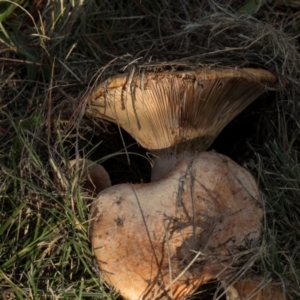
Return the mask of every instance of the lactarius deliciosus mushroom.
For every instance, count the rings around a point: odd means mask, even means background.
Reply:
[[[124,184],[113,186],[101,192],[93,204],[90,216],[90,237],[94,253],[103,278],[109,284],[113,286],[127,299],[183,299],[200,285],[213,278],[225,276],[227,267],[232,263],[232,257],[258,244],[261,232],[260,228],[263,215],[258,189],[252,176],[244,169],[225,156],[212,152],[203,152],[192,158],[187,158],[182,161],[166,176],[160,180],[147,184]]]
[[[188,71],[177,71],[145,72],[142,67],[139,72],[119,75],[110,78],[96,87],[92,94],[88,96],[87,107],[87,112],[92,115],[115,123],[119,125],[135,138],[138,143],[156,156],[152,173],[152,180],[156,180],[167,174],[175,166],[176,162],[186,157],[190,157],[199,152],[207,149],[212,143],[216,137],[228,123],[266,90],[266,84],[273,84],[277,81],[277,77],[267,70],[246,68],[222,68],[211,69],[198,67]]]
[[[267,89],[267,84],[277,83],[277,77],[269,71],[258,69],[204,69],[196,68],[190,71],[143,72],[119,75],[108,79],[97,87],[87,99],[87,112],[92,115],[118,124],[135,138],[139,144],[157,156],[152,173],[152,183],[135,185],[130,184],[118,185],[102,191],[93,205],[90,217],[90,236],[94,252],[104,280],[116,288],[127,299],[183,299],[200,285],[213,278],[221,279],[232,262],[232,256],[258,244],[262,217],[261,200],[253,178],[243,169],[221,154],[200,152],[208,148],[223,128],[239,113]]]

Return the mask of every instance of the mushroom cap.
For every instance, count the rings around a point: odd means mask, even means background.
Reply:
[[[277,77],[269,71],[261,69],[241,68],[218,68],[214,69],[196,68],[191,71],[167,71],[124,74],[111,77],[96,87],[88,97],[87,113],[92,115],[118,124],[130,134],[145,148],[151,150],[167,149],[173,146],[180,150],[180,146],[184,143],[184,150],[202,151],[207,149],[221,131],[228,123],[266,90],[266,83],[273,84],[277,82]],[[188,147],[186,141],[190,141]]]
[[[81,179],[83,188],[89,192],[94,195],[96,195],[103,190],[111,186],[111,181],[109,176],[106,170],[100,165],[90,160],[86,159],[81,159],[77,162],[79,163],[79,168],[82,173],[82,175]],[[76,159],[69,161],[69,167],[71,168],[75,168],[77,161]]]
[[[228,300],[245,300],[249,299],[254,300],[282,300],[286,299],[286,300],[290,299],[283,291],[281,283],[276,283],[272,281],[271,282],[260,276],[256,274],[250,274],[245,275],[247,277],[240,280],[228,288],[226,294]]]
[[[94,254],[105,281],[116,288],[127,299],[161,299],[167,295],[173,299],[183,299],[201,285],[217,275],[230,264],[233,255],[258,244],[261,232],[261,222],[263,214],[260,196],[253,177],[244,169],[225,156],[212,152],[202,152],[197,157],[186,159],[164,178],[149,184],[124,184],[113,186],[101,192],[93,204],[90,216],[90,237]]]

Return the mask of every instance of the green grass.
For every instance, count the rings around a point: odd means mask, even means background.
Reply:
[[[299,68],[299,5],[297,1],[263,1],[264,5],[255,6],[253,1],[232,0],[231,5],[224,7],[217,0],[214,6],[208,1],[177,1],[173,6],[164,1],[73,1],[53,0],[47,1],[4,1],[0,6],[0,245],[0,293],[10,299],[117,299],[119,295],[100,280],[94,264],[88,234],[88,214],[92,198],[80,190],[80,176],[68,168],[68,160],[76,157],[87,157],[102,162],[107,167],[114,183],[148,181],[150,167],[143,150],[124,132],[125,146],[122,142],[118,128],[105,123],[101,124],[84,116],[82,97],[95,83],[115,73],[133,62],[159,61],[193,59],[210,64],[240,64],[241,59],[255,61],[254,66],[265,66],[278,72],[280,78],[288,81],[289,89],[276,91],[276,103],[263,117],[258,135],[264,142],[248,144],[249,155],[244,158],[244,163],[259,182],[265,205],[264,235],[261,249],[255,257],[254,269],[265,276],[281,283],[286,293],[294,299],[299,299],[300,271],[300,177]],[[239,16],[233,22],[226,18],[246,9],[248,13],[257,12],[258,23]],[[229,13],[220,19],[230,22],[221,28],[214,25],[223,10]],[[232,27],[239,18],[235,29],[245,37],[232,35]],[[232,62],[228,58],[228,45],[234,48]],[[244,37],[253,38],[255,42],[247,44]],[[200,20],[204,26],[194,26]],[[130,164],[125,149],[130,153]],[[257,24],[254,28],[248,24]],[[213,18],[207,17],[216,13]]]
[[[88,200],[80,194],[79,185],[74,184],[75,176],[70,173],[66,172],[66,186],[59,185],[59,177],[56,169],[50,167],[44,159],[45,155],[43,145],[38,145],[34,133],[17,125],[10,120],[16,131],[16,138],[12,143],[12,147],[6,158],[5,165],[1,165],[2,184],[1,189],[1,227],[0,231],[1,241],[0,255],[1,259],[1,289],[7,292],[11,291],[20,299],[39,299],[42,294],[46,297],[55,296],[61,298],[71,298],[96,297],[101,299],[105,294],[102,287],[93,270],[93,259],[87,233]]]
[[[265,131],[265,142],[261,148],[253,149],[255,153],[255,157],[249,166],[259,180],[265,204],[265,213],[264,236],[262,247],[260,265],[261,263],[261,271],[271,276],[278,281],[283,283],[286,293],[292,295],[293,299],[299,298],[300,294],[299,286],[300,280],[300,255],[299,250],[300,230],[300,161],[300,133],[299,112],[296,113],[289,107],[290,101],[281,101],[269,115],[270,119],[266,124]]]

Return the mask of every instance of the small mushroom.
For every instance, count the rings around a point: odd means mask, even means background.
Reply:
[[[76,163],[78,163],[78,168],[82,174],[81,181],[83,188],[94,196],[95,196],[100,192],[105,189],[111,186],[111,181],[109,176],[106,170],[100,165],[87,159],[81,159],[78,161],[75,159],[69,162],[69,166],[70,168],[74,168],[76,167]]]
[[[226,125],[252,102],[267,90],[266,84],[273,84],[277,82],[277,77],[271,72],[263,69],[241,68],[218,68],[212,69],[196,67],[195,69],[187,71],[167,71],[147,72],[141,67],[139,74],[122,74],[110,78],[96,87],[92,94],[88,96],[87,107],[87,112],[93,116],[113,122],[119,125],[135,138],[137,142],[156,156],[152,173],[152,180],[156,180],[162,177],[172,170],[176,163],[186,157],[191,157],[196,154],[207,149]]]
[[[162,179],[148,184],[126,184],[116,185],[102,191],[92,205],[89,231],[93,250],[103,278],[107,283],[115,287],[128,300],[146,299],[183,299],[200,285],[222,274],[232,262],[232,256],[258,244],[260,238],[263,213],[258,189],[252,176],[244,169],[225,156],[212,152],[202,152],[195,157],[185,159],[176,166],[173,171]]]
[[[282,289],[281,284],[275,283],[270,280],[267,280],[258,275],[249,273],[251,274],[247,274],[247,277],[240,280],[226,289],[226,294],[227,300],[249,300],[247,299],[256,300],[281,300],[286,299],[286,300],[290,299],[286,294],[285,296]],[[224,287],[228,286],[226,283]]]

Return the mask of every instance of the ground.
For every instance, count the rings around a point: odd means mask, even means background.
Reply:
[[[229,156],[249,170],[256,179],[263,197],[265,214],[262,243],[253,260],[252,269],[266,278],[280,283],[285,293],[293,299],[299,299],[300,261],[300,200],[300,174],[299,71],[300,67],[299,46],[300,8],[297,0],[248,1],[244,0],[224,1],[160,1],[66,1],[60,0],[40,1],[0,1],[0,228],[0,293],[7,299],[118,299],[117,293],[98,278],[88,236],[88,214],[92,199],[80,189],[80,174],[68,169],[68,161],[76,157],[85,157],[101,163],[108,170],[113,183],[149,181],[150,166],[144,150],[124,131],[121,136],[117,126],[95,120],[85,114],[83,98],[95,84],[118,72],[126,72],[132,65],[137,66],[152,62],[159,63],[161,68],[172,68],[172,61],[177,64],[193,63],[197,64],[263,67],[277,74],[280,80],[277,88],[262,97],[229,125],[211,147]],[[192,297],[196,299],[206,299],[202,291]]]

